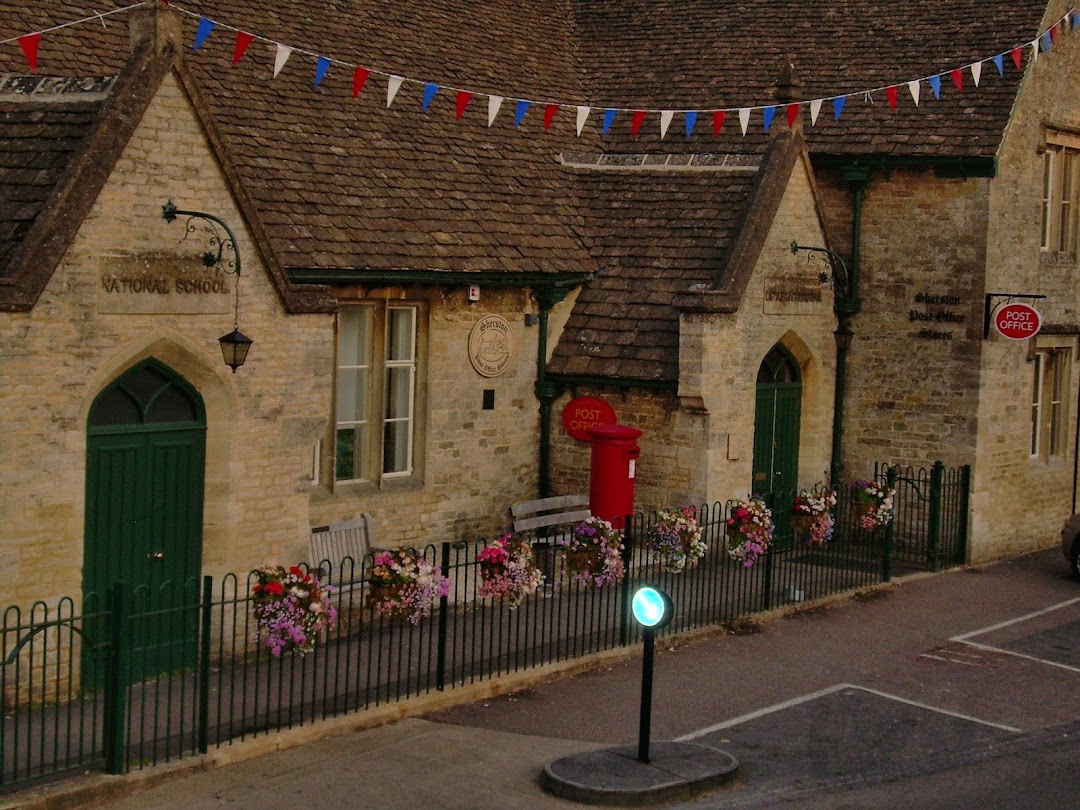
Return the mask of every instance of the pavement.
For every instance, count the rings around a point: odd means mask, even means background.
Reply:
[[[913,806],[912,779],[926,785],[930,806],[1063,807],[1044,779],[1052,772],[1078,786],[1075,764],[1080,754],[1080,584],[1070,579],[1060,552],[1053,549],[1019,558],[937,574],[907,576],[888,586],[688,639],[659,638],[655,663],[651,740],[659,753],[668,742],[718,751],[739,763],[733,779],[722,785],[704,784],[690,795],[655,797],[684,808]],[[274,735],[272,745],[239,743],[200,762],[197,758],[120,777],[90,776],[8,798],[3,807],[207,808],[323,805],[372,808],[565,808],[581,805],[541,788],[543,770],[566,757],[578,762],[637,745],[641,670],[640,652],[601,658],[590,672],[501,685],[509,692],[371,728],[351,728],[340,723]],[[987,779],[1008,777],[1017,804],[993,802]],[[630,792],[619,807],[651,798]]]

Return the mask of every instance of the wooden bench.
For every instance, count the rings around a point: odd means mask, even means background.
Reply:
[[[515,504],[510,507],[513,532],[518,533],[528,532],[534,534],[533,546],[536,563],[549,585],[555,583],[555,559],[554,548],[556,539],[569,531],[571,527],[592,516],[588,497],[580,495],[546,497],[544,498]]]
[[[370,514],[365,513],[353,520],[312,528],[310,538],[311,563],[313,567],[321,567],[335,587],[351,587],[365,580],[365,559],[372,549],[374,534],[373,520]],[[329,571],[324,567],[328,565]]]

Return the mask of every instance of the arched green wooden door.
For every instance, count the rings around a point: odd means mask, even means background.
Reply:
[[[201,561],[203,496],[205,457],[205,415],[202,400],[194,389],[171,370],[151,359],[128,371],[95,399],[88,421],[85,539],[83,581],[89,609],[103,602],[110,585],[121,581],[132,587],[135,616],[130,627],[132,680],[187,667],[194,661],[195,619]]]
[[[772,509],[776,528],[775,545],[779,548],[789,547],[791,540],[790,513],[797,487],[802,393],[801,371],[794,358],[786,348],[778,344],[767,355],[759,368],[757,379],[752,490],[756,494],[764,496]]]

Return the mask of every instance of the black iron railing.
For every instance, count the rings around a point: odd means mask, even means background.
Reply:
[[[480,599],[477,555],[483,542],[433,545],[420,552],[451,580],[451,590],[430,615],[415,624],[376,617],[364,599],[373,559],[346,560],[343,571],[322,562],[322,572],[331,586],[339,621],[307,656],[274,658],[260,641],[251,605],[253,575],[164,586],[170,599],[143,587],[114,586],[105,600],[89,593],[80,612],[72,599],[5,611],[0,630],[0,690],[4,702],[0,720],[0,785],[9,786],[72,769],[98,768],[113,773],[150,766],[252,737],[635,643],[640,629],[629,618],[629,601],[637,584],[652,583],[671,594],[676,612],[667,634],[729,622],[758,612],[868,586],[889,578],[892,542],[904,549],[915,522],[909,500],[898,498],[896,533],[853,528],[844,492],[839,493],[834,540],[814,549],[793,540],[783,515],[777,515],[778,543],[751,568],[727,556],[726,505],[702,506],[698,514],[709,550],[696,566],[680,573],[668,573],[647,541],[655,515],[628,515],[624,559],[627,571],[623,581],[594,591],[557,580],[562,551],[550,545],[541,556],[550,579],[513,611],[500,600]],[[955,560],[959,529],[955,509],[939,519],[939,536],[932,560]],[[960,487],[944,476],[940,503],[954,504],[950,489]]]

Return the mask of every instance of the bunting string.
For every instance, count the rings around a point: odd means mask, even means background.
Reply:
[[[31,71],[36,72],[37,55],[42,36],[54,31],[92,21],[104,21],[105,17],[126,12],[157,2],[198,20],[192,47],[197,53],[216,30],[223,29],[235,33],[232,62],[234,66],[243,59],[254,40],[274,47],[273,77],[277,77],[291,57],[297,54],[314,59],[313,87],[318,89],[331,69],[346,69],[352,73],[352,97],[358,97],[373,75],[386,81],[386,107],[391,107],[404,84],[422,86],[421,110],[426,113],[440,91],[454,94],[455,119],[461,119],[475,96],[487,97],[487,122],[489,127],[495,123],[506,101],[513,107],[513,125],[520,128],[530,108],[542,107],[544,131],[550,130],[556,115],[563,107],[576,111],[575,129],[579,137],[594,110],[602,110],[601,134],[607,135],[618,115],[630,115],[631,137],[637,137],[647,117],[659,115],[660,137],[665,138],[676,113],[684,117],[686,138],[691,137],[701,113],[711,113],[713,135],[719,135],[729,113],[737,115],[742,135],[747,135],[753,113],[760,113],[763,129],[770,131],[780,104],[762,104],[706,110],[698,109],[631,107],[596,107],[586,104],[536,100],[441,85],[437,83],[380,71],[375,68],[348,63],[304,48],[279,42],[217,21],[188,10],[166,0],[144,0],[133,5],[104,12],[17,37],[0,40],[0,45],[17,42],[22,49]],[[899,92],[904,86],[916,107],[923,101],[922,88],[928,85],[935,99],[941,99],[943,77],[948,77],[957,92],[965,92],[965,76],[969,76],[974,87],[980,87],[985,65],[992,64],[1000,76],[1004,76],[1006,56],[1018,70],[1023,70],[1025,52],[1031,64],[1052,50],[1060,36],[1080,29],[1080,11],[1071,9],[1033,39],[993,55],[935,74],[883,86],[783,105],[783,114],[789,128],[795,126],[805,106],[809,110],[811,126],[816,126],[823,104],[831,102],[834,121],[840,121],[848,98],[861,97],[873,104],[875,95],[884,94],[890,110],[896,110],[900,103]]]

